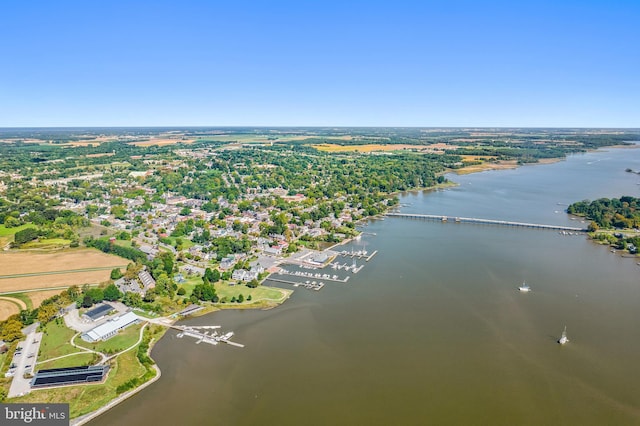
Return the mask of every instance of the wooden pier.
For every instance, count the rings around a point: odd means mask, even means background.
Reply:
[[[387,213],[386,216],[413,219],[431,220],[444,222],[467,223],[494,225],[502,226],[523,227],[536,229],[555,230],[578,232],[587,232],[585,228],[574,227],[558,225],[551,225],[531,223],[516,222],[510,221],[461,217],[455,217],[440,215],[417,214],[399,213]]]

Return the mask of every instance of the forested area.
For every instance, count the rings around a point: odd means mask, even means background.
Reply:
[[[635,198],[631,196],[624,196],[619,198],[603,198],[592,201],[586,200],[571,204],[567,209],[567,213],[586,217],[595,223],[598,228],[640,228],[640,198]]]

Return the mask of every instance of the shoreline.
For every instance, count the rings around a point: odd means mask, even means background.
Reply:
[[[138,387],[123,394],[110,401],[104,406],[94,411],[70,420],[70,425],[81,426],[107,412],[112,408],[143,390],[161,378],[161,370],[151,356],[151,352],[155,344],[159,342],[166,332],[159,337],[150,342],[147,354],[154,362],[153,367],[156,372],[155,376]],[[503,163],[497,164],[493,163],[469,166],[464,168],[447,170],[442,174],[451,173],[463,175],[494,170],[503,170],[516,169],[522,166],[551,164],[566,160],[566,156],[560,157],[540,159],[534,163],[524,163],[520,164],[515,160],[508,160]],[[455,187],[460,184],[450,181],[429,187],[416,188],[408,190],[389,193],[391,195],[424,192],[430,192]],[[368,216],[355,221],[356,226],[367,221],[383,218],[389,210],[403,207],[399,204],[387,208],[382,212],[374,216]],[[359,231],[358,235],[347,238],[320,251],[332,250],[336,247],[350,243],[361,236],[364,231]],[[229,309],[273,309],[283,305],[290,297],[290,293],[283,301],[270,307],[255,307],[247,306],[243,308],[234,307]],[[205,312],[199,312],[192,316],[197,317],[225,309],[214,305],[210,311],[205,308]],[[608,148],[640,148],[640,144],[634,145],[622,145],[603,147],[591,151]]]

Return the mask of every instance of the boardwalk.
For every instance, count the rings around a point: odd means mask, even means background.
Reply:
[[[452,217],[440,215],[414,214],[401,213],[387,213],[386,216],[414,219],[433,220],[445,222],[451,221],[458,223],[469,223],[493,225],[504,226],[522,227],[538,229],[554,230],[578,232],[586,232],[586,228],[573,227],[558,225],[550,225],[530,223],[515,222],[511,221],[497,220],[476,218],[456,217]]]

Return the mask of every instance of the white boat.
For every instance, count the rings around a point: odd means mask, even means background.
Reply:
[[[566,331],[566,326],[565,326],[561,336],[558,340],[557,342],[561,345],[563,345],[569,342],[569,339],[567,338]]]
[[[519,291],[522,292],[530,292],[531,290],[530,286],[525,283],[527,282],[523,282],[522,286],[519,287]]]

